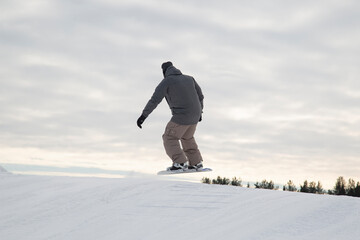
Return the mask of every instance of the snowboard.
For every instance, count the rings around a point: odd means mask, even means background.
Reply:
[[[166,175],[179,174],[190,173],[194,173],[209,172],[213,170],[210,168],[203,168],[200,170],[194,170],[194,169],[182,171],[176,172],[168,171],[166,170],[160,171],[156,174],[158,175]]]

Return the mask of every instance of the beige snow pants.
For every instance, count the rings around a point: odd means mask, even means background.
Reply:
[[[170,121],[167,125],[164,133],[162,137],[165,150],[167,154],[172,160],[173,162],[178,163],[184,163],[188,161],[190,165],[195,165],[202,162],[202,157],[199,150],[193,135],[194,135],[196,128],[197,124],[191,125],[180,125]],[[180,143],[181,141],[182,149]]]

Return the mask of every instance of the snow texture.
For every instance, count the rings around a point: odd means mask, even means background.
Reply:
[[[320,240],[358,239],[360,232],[359,224],[360,216],[360,199],[342,196],[318,195],[244,188],[229,186],[210,185],[170,180],[166,177],[131,178],[117,179],[11,175],[3,174],[0,178],[0,238],[5,240],[43,240],[47,239],[58,240],[68,239],[83,240],[154,239],[158,240],[179,239],[200,239],[284,240]]]

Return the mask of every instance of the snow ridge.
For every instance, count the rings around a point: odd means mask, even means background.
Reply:
[[[0,174],[9,174],[9,172],[4,168],[0,165]]]

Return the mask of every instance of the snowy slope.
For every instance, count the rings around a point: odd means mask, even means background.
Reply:
[[[0,167],[0,174],[9,174],[7,170],[1,166]]]
[[[97,240],[140,239],[155,240],[182,239],[219,239],[266,240],[270,239],[279,240],[297,239],[301,240],[320,239],[332,240],[347,239],[359,239],[360,198],[317,195],[254,189],[174,181],[162,177],[146,178],[132,178],[116,179],[13,175],[1,174],[0,179],[0,239],[7,240],[37,240],[50,239],[54,240],[75,239]]]

